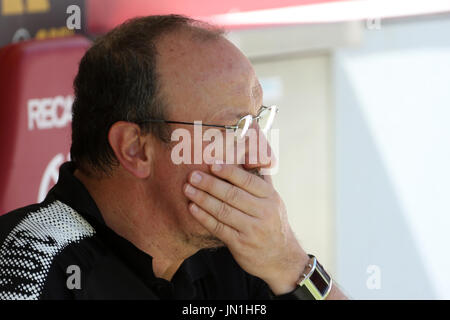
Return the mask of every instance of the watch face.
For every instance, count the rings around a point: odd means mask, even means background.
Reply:
[[[328,284],[327,283],[322,277],[317,270],[315,270],[310,277],[310,279],[313,283],[315,287],[319,290],[322,296],[324,296],[326,293],[328,288]]]

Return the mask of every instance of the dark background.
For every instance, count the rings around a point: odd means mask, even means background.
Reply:
[[[86,34],[86,9],[85,0],[0,0],[0,48],[12,42],[15,37],[25,41],[28,33],[30,38],[37,38],[41,39],[72,35],[76,33]],[[66,13],[67,8],[71,5],[76,5],[80,7],[81,11],[81,30],[69,30],[66,26],[66,20],[71,15]],[[12,5],[19,10],[12,14],[5,11]],[[17,31],[21,29],[26,30],[25,32]],[[32,10],[30,11],[33,7],[38,9]]]

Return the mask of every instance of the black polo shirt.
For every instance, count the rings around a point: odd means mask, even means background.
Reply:
[[[58,182],[50,191],[45,200],[41,203],[18,209],[0,217],[0,299],[270,299],[272,295],[266,283],[244,271],[235,261],[227,248],[213,249],[204,249],[184,261],[170,281],[155,276],[152,269],[152,257],[142,251],[107,227],[97,206],[84,186],[73,174],[75,168],[73,163],[69,162],[62,165]]]

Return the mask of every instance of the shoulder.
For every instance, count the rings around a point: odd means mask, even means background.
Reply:
[[[52,200],[37,205],[33,205],[16,210],[0,217],[0,299],[38,299],[47,281],[51,267],[55,259],[66,247],[79,242],[86,238],[92,237],[95,233],[94,228],[78,213],[70,207],[57,200]]]

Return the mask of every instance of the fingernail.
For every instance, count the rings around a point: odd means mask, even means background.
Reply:
[[[221,170],[222,169],[222,165],[220,164],[213,164],[211,168],[212,171],[217,172]]]
[[[190,206],[191,210],[191,211],[196,212],[198,211],[198,209],[197,205],[193,204]]]
[[[202,179],[201,175],[199,173],[195,172],[191,175],[191,177],[190,181],[194,184],[198,184]]]
[[[195,188],[194,188],[190,185],[188,183],[185,189],[185,193],[192,195],[194,195],[196,191]]]

